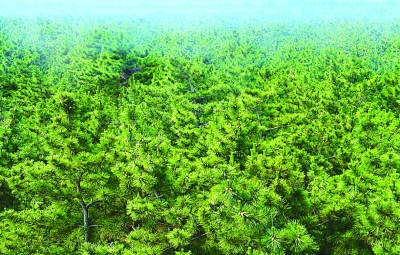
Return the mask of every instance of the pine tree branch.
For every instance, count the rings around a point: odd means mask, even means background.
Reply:
[[[39,192],[36,192],[36,194],[46,197],[46,196],[48,197],[61,198],[66,199],[71,198],[71,196],[59,195],[47,194]]]

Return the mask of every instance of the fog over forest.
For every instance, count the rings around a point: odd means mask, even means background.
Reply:
[[[210,0],[199,1],[191,0],[183,1],[185,0],[163,1],[159,0],[143,1],[115,0],[117,1],[101,0],[96,1],[86,0],[54,1],[50,0],[3,0],[0,8],[1,16],[48,16],[52,17],[69,16],[121,16],[160,14],[202,15],[206,15],[211,13],[218,14],[226,13],[235,14],[259,15],[263,16],[267,15],[273,18],[308,18],[312,17],[325,18],[347,17],[348,18],[392,18],[399,15],[400,11],[400,2],[393,0],[351,0],[347,1],[341,0],[325,0],[320,1],[314,0],[302,0],[298,1],[282,0],[276,0],[264,1],[260,0],[250,1],[237,0],[233,1],[223,0],[214,1]]]

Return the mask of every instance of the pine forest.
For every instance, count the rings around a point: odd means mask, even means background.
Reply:
[[[232,254],[255,255],[333,254],[338,255],[400,254],[400,73],[400,20],[331,19],[297,22],[251,18],[192,19],[190,23],[182,19],[168,21],[142,18],[124,19],[11,18],[3,17],[0,21],[0,254],[11,255],[51,254],[226,255]]]

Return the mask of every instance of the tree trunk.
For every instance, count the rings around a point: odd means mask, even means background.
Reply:
[[[88,204],[86,204],[82,199],[80,202],[81,209],[82,207],[83,221],[83,225],[85,234],[84,237],[85,242],[90,242],[90,228],[91,226],[89,222],[89,213],[88,211],[91,206],[101,201],[102,200],[96,200]]]
[[[89,225],[89,221],[88,208],[86,204],[82,201],[80,201],[81,209],[82,207],[83,219],[83,225],[85,234],[84,237],[85,242],[89,242],[90,240]]]

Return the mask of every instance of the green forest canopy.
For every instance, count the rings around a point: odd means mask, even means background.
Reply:
[[[400,254],[399,204],[400,132],[399,114],[400,94],[400,23],[395,21],[335,20],[312,22],[234,21],[227,19],[223,22],[186,24],[137,20],[52,20],[41,18],[33,20],[2,18],[0,26],[0,254],[273,254]]]

